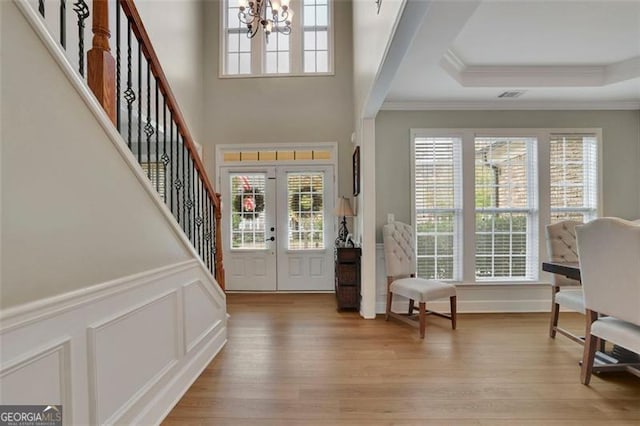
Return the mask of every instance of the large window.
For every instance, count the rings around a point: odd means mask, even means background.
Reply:
[[[586,221],[597,217],[599,212],[598,165],[600,131],[596,129],[498,129],[494,130],[454,129],[412,129],[413,183],[413,217],[416,237],[418,277],[441,279],[468,283],[479,282],[538,282],[540,269],[539,259],[545,255],[543,231],[545,224],[564,219]]]
[[[417,241],[417,262],[418,276],[431,279],[459,279],[459,246],[457,238],[460,234],[461,204],[461,142],[459,138],[427,138],[417,137],[414,141],[414,152],[415,156],[414,171],[415,217]]]
[[[535,201],[537,195],[534,188],[536,177],[535,157],[536,145],[536,138],[488,137],[475,137],[475,191],[476,227],[475,274],[477,280],[534,279],[533,266],[537,264],[537,255],[531,243],[535,236]]]
[[[551,136],[550,147],[551,223],[563,220],[574,220],[584,222],[594,219],[597,215],[597,139],[591,135],[564,135],[556,134]]]
[[[247,28],[238,18],[239,9],[237,0],[222,0],[222,12],[221,61],[221,74],[225,76],[249,76],[306,75],[329,74],[333,72],[332,31],[332,0],[290,0],[289,5],[292,12],[291,23],[291,33],[286,35],[277,27],[272,28],[271,33],[267,38],[261,27],[253,40],[246,37]],[[269,7],[267,14],[272,14]],[[274,8],[277,1],[273,0]]]

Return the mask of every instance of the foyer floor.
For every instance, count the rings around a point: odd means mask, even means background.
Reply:
[[[165,425],[503,425],[640,425],[640,378],[622,373],[594,376],[589,387],[579,384],[579,363],[582,347],[560,336],[554,341],[547,336],[548,314],[468,314],[459,316],[458,329],[452,333],[448,320],[428,316],[426,339],[420,341],[417,330],[401,323],[380,318],[371,321],[363,320],[354,312],[336,313],[333,294],[229,294],[228,298],[229,324],[227,345],[202,374],[166,419]],[[579,331],[583,325],[583,315],[561,313],[561,323]]]

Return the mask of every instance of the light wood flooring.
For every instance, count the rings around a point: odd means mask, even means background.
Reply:
[[[228,294],[228,310],[230,314],[227,345],[202,374],[165,420],[165,425],[540,425],[640,425],[640,378],[624,373],[595,374],[589,387],[580,384],[578,363],[583,348],[559,335],[554,341],[548,337],[548,314],[460,314],[456,331],[451,331],[449,320],[428,316],[426,338],[420,341],[417,329],[396,321],[362,320],[356,312],[336,312],[333,294]],[[561,324],[579,331],[583,326],[584,316],[561,312]]]

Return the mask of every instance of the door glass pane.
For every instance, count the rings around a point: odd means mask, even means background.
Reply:
[[[231,215],[230,219],[231,227],[231,249],[265,249],[265,208],[266,204],[265,191],[266,175],[263,173],[254,173],[252,174],[232,174],[230,179],[231,187]]]
[[[287,178],[288,232],[288,250],[303,250],[324,249],[325,245],[324,238],[324,174],[316,172],[304,173],[287,173]]]

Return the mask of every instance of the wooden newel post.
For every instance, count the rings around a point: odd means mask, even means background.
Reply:
[[[93,34],[92,47],[87,53],[87,74],[88,85],[114,124],[116,123],[115,80],[115,59],[113,58],[109,44],[110,33],[109,28],[109,22],[108,0],[93,0],[93,23],[92,30]]]
[[[215,263],[216,279],[223,290],[225,289],[225,273],[223,265],[222,248],[221,220],[221,196],[218,192],[216,195],[218,202],[218,207],[215,212],[215,245],[216,249],[215,254]]]

